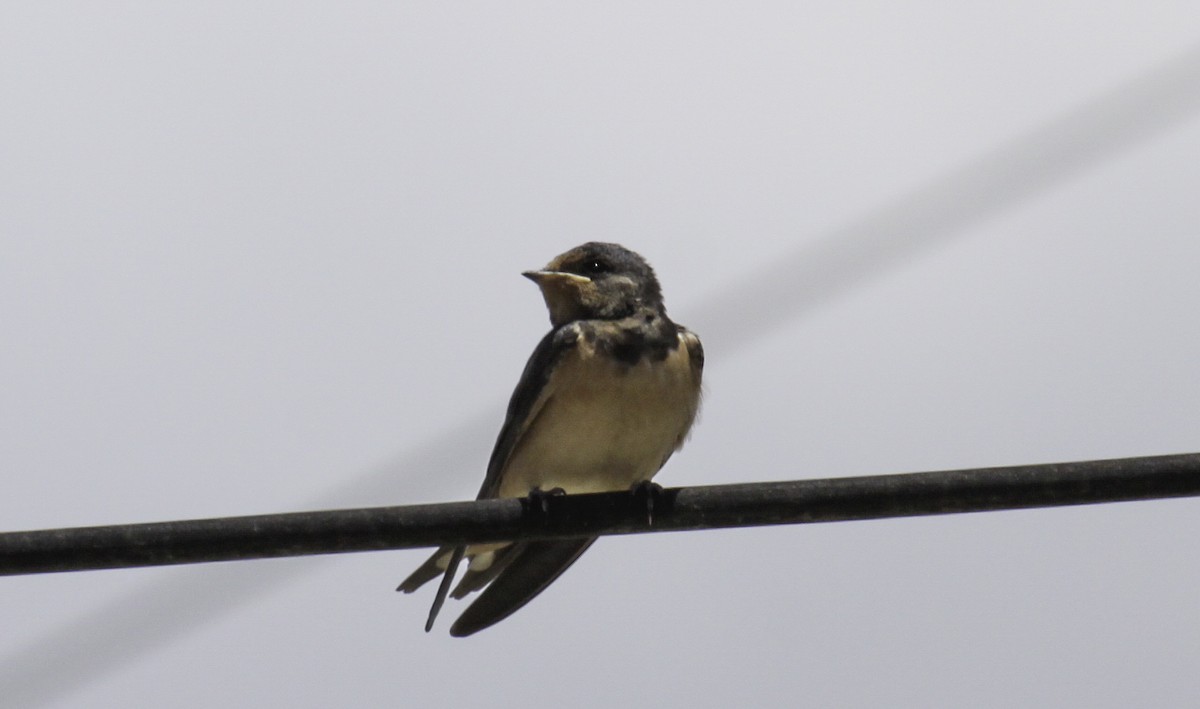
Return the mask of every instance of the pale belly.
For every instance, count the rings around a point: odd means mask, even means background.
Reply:
[[[661,362],[644,360],[631,367],[613,363],[584,351],[560,364],[550,384],[552,393],[510,457],[497,492],[500,497],[524,497],[534,488],[545,490],[560,488],[569,493],[596,492],[628,489],[632,484],[650,479],[681,444],[696,415],[700,393],[687,357],[687,349],[681,345]]]

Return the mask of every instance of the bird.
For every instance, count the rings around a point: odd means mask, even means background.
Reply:
[[[614,243],[588,242],[556,256],[543,268],[522,273],[539,287],[549,313],[551,329],[533,350],[511,398],[476,499],[535,497],[541,495],[648,489],[652,477],[685,442],[699,412],[704,354],[699,336],[668,318],[659,282],[650,264],[636,252]],[[430,632],[463,557],[470,559],[466,573],[450,595],[457,600],[483,589],[449,629],[452,636],[465,637],[491,626],[516,612],[551,584],[597,540],[588,538],[441,547],[396,588],[409,594],[436,577],[443,576],[424,629]]]

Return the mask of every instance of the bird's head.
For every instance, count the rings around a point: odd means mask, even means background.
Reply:
[[[577,320],[587,319],[618,320],[629,316],[642,308],[663,309],[661,290],[653,270],[640,255],[617,244],[590,242],[574,248],[552,259],[544,269],[525,272],[525,276],[538,283],[550,313],[551,324],[555,327]]]

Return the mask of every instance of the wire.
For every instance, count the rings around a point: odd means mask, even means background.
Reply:
[[[575,538],[605,535],[841,521],[1100,503],[1200,495],[1200,453],[1190,454],[923,473],[678,488],[657,491],[649,510],[643,497],[620,492],[546,497],[543,507],[523,498],[339,510],[9,533],[0,534],[0,575],[180,564],[522,540]]]

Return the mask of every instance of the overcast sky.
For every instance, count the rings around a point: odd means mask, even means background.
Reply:
[[[1135,4],[1018,0],[1010,2],[670,3],[7,3],[0,15],[0,529],[15,530],[464,499],[475,494],[511,388],[549,321],[537,289],[518,274],[585,240],[620,241],[656,266],[671,315],[700,334],[707,350],[706,402],[690,443],[658,476],[665,486],[888,473],[1200,451],[1200,17],[1193,0]],[[798,706],[879,707],[1186,706],[1200,694],[1200,501],[1176,500],[1046,510],[604,539],[536,601],[502,624],[463,641],[446,634],[462,603],[449,604],[433,634],[421,632],[433,588],[409,597],[392,590],[427,554],[420,551],[0,579],[0,704],[7,706]]]

